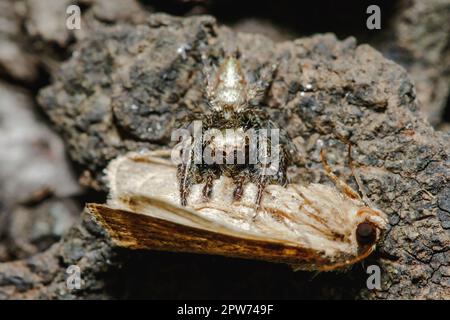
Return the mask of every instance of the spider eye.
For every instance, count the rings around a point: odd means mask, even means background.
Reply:
[[[356,233],[356,238],[359,245],[369,245],[373,244],[376,240],[376,228],[372,223],[368,222],[362,222],[357,226]]]

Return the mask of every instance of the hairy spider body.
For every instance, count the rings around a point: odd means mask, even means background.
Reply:
[[[230,55],[224,58],[216,73],[212,76],[208,73],[207,80],[206,96],[211,112],[197,116],[197,120],[201,120],[202,137],[194,137],[191,141],[193,148],[189,149],[186,161],[178,166],[179,187],[181,204],[186,207],[191,185],[195,183],[204,183],[203,196],[205,200],[209,199],[212,192],[214,180],[224,175],[232,178],[235,184],[234,199],[239,202],[243,194],[244,187],[247,182],[253,182],[259,187],[255,203],[259,207],[265,186],[269,183],[284,185],[287,183],[286,172],[289,160],[288,140],[270,120],[267,114],[250,106],[250,101],[256,99],[267,87],[267,82],[260,81],[258,85],[250,86],[247,82],[238,59],[235,55]],[[199,162],[195,155],[195,150],[201,150],[202,158]]]

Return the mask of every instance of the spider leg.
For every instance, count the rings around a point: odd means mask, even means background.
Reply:
[[[179,184],[180,200],[182,206],[187,206],[187,199],[189,195],[192,182],[192,168],[193,158],[194,154],[192,149],[188,150],[189,154],[187,161],[184,162],[177,166],[177,175],[179,180]]]
[[[266,166],[262,165],[257,167],[256,176],[256,181],[253,181],[256,183],[257,187],[257,193],[255,201],[256,206],[255,209],[255,215],[253,216],[253,220],[255,220],[257,216],[260,209],[264,190],[266,186],[268,181],[267,180],[266,172],[267,170]]]
[[[278,67],[278,63],[262,66],[260,73],[256,82],[248,86],[248,92],[249,100],[253,102],[252,104],[256,105],[260,103],[265,93],[270,86],[273,81],[276,72]]]
[[[206,182],[202,190],[202,194],[205,201],[207,201],[210,199],[213,185],[214,176],[211,172],[207,172],[206,175]]]
[[[258,190],[256,200],[257,211],[259,210],[261,203],[263,195],[264,190],[266,186],[266,182],[265,179],[263,179],[259,181],[258,186]]]
[[[240,175],[239,177],[235,178],[234,179],[235,186],[236,186],[233,193],[233,199],[236,201],[240,201],[242,197],[244,189],[244,184],[246,180],[246,179],[245,175]]]
[[[258,181],[257,185],[258,189],[255,204],[256,204],[255,213],[253,217],[252,218],[253,221],[255,221],[261,207],[261,203],[263,195],[264,190],[266,186],[266,181],[264,178],[260,178],[262,179]]]
[[[362,200],[359,194],[352,188],[346,183],[337,177],[332,171],[332,170],[327,161],[325,151],[324,149],[321,149],[320,155],[323,166],[327,175],[335,184],[338,188],[342,190],[345,195],[352,199]]]
[[[180,164],[177,169],[177,174],[180,182],[179,184],[179,188],[181,204],[182,206],[186,206],[187,204],[187,199],[190,192],[190,185],[191,185],[189,177],[189,164]]]

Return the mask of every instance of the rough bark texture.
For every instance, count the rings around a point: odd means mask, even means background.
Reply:
[[[252,76],[263,64],[277,62],[279,67],[263,105],[279,125],[287,130],[299,148],[299,160],[293,174],[297,182],[327,181],[322,173],[318,152],[324,146],[338,173],[349,178],[346,151],[348,141],[354,145],[353,156],[360,170],[367,194],[374,204],[389,215],[390,227],[376,253],[366,264],[378,264],[382,270],[382,290],[365,290],[366,275],[362,266],[355,266],[350,272],[320,274],[311,281],[313,274],[302,272],[295,273],[285,266],[258,262],[203,256],[131,251],[110,247],[101,230],[88,216],[58,243],[45,252],[29,259],[0,265],[0,291],[6,297],[72,298],[85,297],[142,297],[217,298],[232,297],[405,299],[410,298],[450,298],[450,205],[448,137],[433,130],[418,109],[414,87],[405,70],[367,45],[358,46],[352,37],[340,42],[331,33],[277,44],[261,36],[237,34],[235,40],[243,55],[243,64]],[[171,130],[179,117],[203,105],[202,57],[218,59],[222,46],[233,38],[229,29],[218,27],[211,17],[177,18],[155,13],[145,24],[136,27],[120,25],[95,33],[77,47],[72,57],[55,76],[54,84],[40,92],[39,102],[67,143],[71,158],[88,171],[89,183],[103,188],[101,171],[110,159],[129,150],[160,147],[169,144]],[[65,285],[65,267],[76,263],[82,270],[83,285],[81,290],[69,291]]]
[[[63,142],[60,137],[43,124],[38,122],[38,117],[33,111],[33,104],[30,95],[16,87],[0,82],[0,233],[0,262],[26,257],[44,250],[60,238],[73,224],[77,220],[81,206],[70,197],[80,193],[81,189],[66,158]]]
[[[390,226],[377,252],[364,265],[377,264],[382,268],[382,290],[366,290],[366,271],[360,264],[347,273],[321,273],[293,272],[283,265],[210,256],[132,251],[112,247],[104,233],[86,214],[58,241],[76,218],[77,205],[87,198],[75,199],[81,191],[74,188],[56,136],[31,122],[43,122],[40,117],[33,114],[32,92],[42,86],[42,69],[53,75],[53,84],[39,93],[40,105],[63,138],[83,184],[106,192],[101,172],[110,159],[129,150],[152,149],[170,144],[170,134],[178,119],[195,109],[204,108],[202,58],[218,59],[221,48],[234,39],[231,30],[217,27],[215,20],[209,17],[177,18],[156,14],[148,17],[148,10],[135,1],[83,0],[83,29],[72,34],[51,25],[58,22],[67,5],[65,1],[29,1],[1,2],[0,75],[4,80],[28,87],[29,93],[1,83],[2,113],[0,128],[6,135],[4,141],[11,144],[8,125],[28,129],[19,152],[0,152],[2,181],[0,187],[11,189],[0,196],[0,261],[23,259],[0,264],[0,298],[328,298],[408,299],[409,298],[450,298],[450,237],[449,134],[434,131],[425,118],[439,124],[448,91],[449,48],[448,43],[449,1],[405,1],[380,39],[371,42],[389,58],[402,64],[411,74],[412,81],[403,68],[388,60],[368,45],[357,45],[352,37],[339,42],[331,33],[280,43],[253,34],[236,34],[235,40],[243,53],[244,67],[252,77],[267,63],[277,62],[279,67],[263,105],[279,125],[287,129],[299,149],[299,157],[292,175],[297,182],[329,182],[323,175],[318,152],[324,145],[336,171],[354,185],[347,164],[346,141],[353,143],[353,156],[364,182],[365,190],[374,204],[390,216]],[[81,290],[68,290],[66,268],[73,263],[80,267],[83,281]],[[61,180],[35,179],[36,164],[47,159],[55,162],[49,176],[59,176]],[[29,169],[12,176],[8,169],[17,170],[15,160],[29,160]],[[267,34],[274,34],[275,24],[267,23]],[[15,106],[28,111],[15,114]],[[60,62],[70,54],[71,58],[60,67]],[[242,24],[234,24],[235,29],[245,29]],[[288,39],[299,35],[292,31]]]
[[[383,39],[375,45],[388,57],[399,63],[407,69],[416,87],[419,101],[430,122],[435,125],[439,124],[442,120],[446,106],[449,107],[447,101],[450,88],[450,23],[450,2],[446,0],[419,1],[400,2],[400,10],[391,18],[391,27],[386,32],[389,40]]]

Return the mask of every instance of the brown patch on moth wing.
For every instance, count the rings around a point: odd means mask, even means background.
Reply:
[[[292,226],[288,224],[286,220],[288,220],[293,221],[298,223],[298,220],[294,219],[294,217],[290,215],[286,212],[284,212],[278,209],[274,208],[267,207],[263,207],[262,210],[267,213],[270,214],[273,219],[278,222],[281,223],[288,229],[295,233],[296,231]]]
[[[94,204],[88,204],[87,209],[100,223],[108,233],[115,244],[119,246],[131,249],[144,249],[221,255],[225,256],[301,265],[331,265],[331,261],[315,250],[277,241],[266,241],[262,239],[252,239],[244,237],[239,237],[183,225],[157,218],[128,211],[115,209],[104,205]]]
[[[368,207],[363,207],[358,210],[357,213],[358,216],[362,216],[364,214],[375,215],[383,219],[386,219],[385,215],[377,210],[372,209]]]
[[[297,220],[292,216],[286,212],[284,212],[279,209],[268,207],[267,208],[266,206],[262,208],[262,210],[270,214],[274,219],[275,220],[279,222],[284,222],[284,220],[288,220],[295,221]]]
[[[301,224],[306,225],[310,227],[327,238],[331,240],[335,240],[335,237],[331,231],[327,229],[322,229],[306,221],[302,221],[297,218],[282,211],[278,209],[269,207],[263,207],[264,211],[270,214],[277,221],[281,223],[287,227],[289,229],[295,232],[294,228],[288,224],[287,224],[285,220],[290,220],[298,224]]]
[[[196,211],[206,210],[211,209],[221,211],[228,214],[231,218],[242,221],[246,221],[248,220],[246,216],[244,218],[244,214],[236,214],[240,212],[239,211],[230,206],[220,205],[210,202],[201,202],[203,203],[195,204],[191,204],[190,207]],[[246,206],[243,204],[241,204],[242,207],[253,208],[253,207]]]
[[[135,153],[126,157],[125,160],[130,160],[134,162],[142,163],[157,164],[165,165],[169,167],[175,167],[174,163],[169,159],[163,158],[167,156],[170,157],[170,154],[171,150],[156,150],[158,151],[154,151],[147,153],[143,154]]]
[[[119,195],[119,201],[124,204],[133,211],[137,212],[142,211],[142,204],[138,201],[136,201],[135,197],[121,195],[120,197]]]
[[[304,208],[305,204],[310,207],[317,213],[320,213],[320,209],[314,205],[312,201],[308,198],[294,185],[292,185],[293,189],[301,196],[303,200],[301,204],[298,209],[303,213],[307,215],[311,218],[315,220],[326,228],[326,230],[318,228],[310,224],[305,221],[301,221],[301,223],[310,225],[310,226],[323,233],[330,239],[335,240],[339,240],[348,243],[352,241],[344,234],[334,231],[324,219],[318,215],[315,215]]]
[[[320,209],[314,205],[314,203],[307,197],[303,193],[297,186],[293,185],[290,186],[293,187],[293,188],[303,200],[301,205],[300,205],[298,209],[301,210],[305,207],[303,206],[306,205],[312,208],[316,213],[320,213]],[[313,215],[309,212],[306,209],[306,213],[311,216],[310,217],[314,219],[318,222],[328,227],[327,223],[324,219],[317,215]]]

